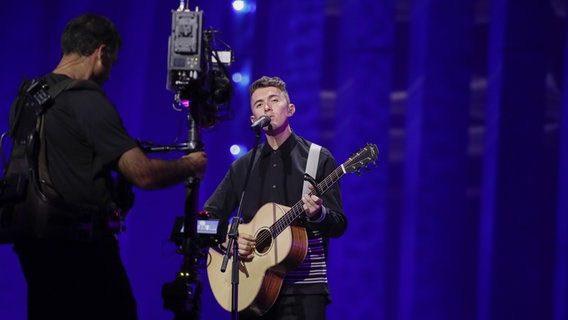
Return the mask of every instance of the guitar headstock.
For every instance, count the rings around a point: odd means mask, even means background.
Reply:
[[[349,158],[343,165],[346,172],[356,172],[360,174],[362,167],[368,168],[368,165],[372,162],[374,165],[379,153],[378,147],[374,144],[367,144],[364,148],[360,150]]]

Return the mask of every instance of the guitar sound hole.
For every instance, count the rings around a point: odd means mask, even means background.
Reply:
[[[264,253],[268,251],[269,250],[272,243],[272,237],[270,231],[267,229],[260,229],[258,233],[256,239],[256,250],[260,253]]]

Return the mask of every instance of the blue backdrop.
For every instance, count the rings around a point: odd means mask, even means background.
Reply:
[[[376,167],[360,176],[348,175],[341,180],[345,212],[350,222],[345,236],[331,241],[329,275],[333,301],[329,308],[328,319],[480,319],[568,319],[568,108],[568,86],[563,80],[568,76],[566,19],[567,1],[448,0],[250,1],[244,12],[235,13],[229,0],[190,1],[189,8],[204,10],[205,26],[220,30],[219,37],[232,46],[237,60],[228,70],[241,75],[232,102],[235,118],[202,132],[210,164],[199,191],[199,208],[224,175],[233,159],[228,148],[235,143],[251,147],[255,138],[249,129],[248,83],[263,75],[278,75],[288,82],[291,98],[297,108],[292,127],[299,134],[330,149],[340,164],[367,142],[376,143],[381,151]],[[7,0],[2,3],[0,26],[2,72],[0,76],[0,132],[7,129],[8,109],[23,73],[30,78],[51,71],[60,59],[59,38],[66,21],[84,12],[102,14],[114,21],[123,37],[124,47],[105,90],[117,107],[131,136],[164,145],[186,140],[185,113],[172,110],[173,94],[165,89],[167,70],[167,43],[171,30],[171,10],[177,8],[178,1],[40,0],[19,1]],[[161,286],[173,280],[183,261],[168,241],[175,216],[183,215],[184,187],[180,185],[153,192],[136,190],[136,204],[128,218],[127,231],[120,236],[122,254],[137,298],[141,320],[172,319],[174,314],[162,308]],[[26,319],[26,285],[11,246],[1,245],[0,250],[0,319]],[[222,319],[231,317],[215,303],[203,272],[204,291],[202,319]],[[158,156],[180,157],[173,153]]]

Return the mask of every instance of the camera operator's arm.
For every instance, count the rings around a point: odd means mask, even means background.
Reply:
[[[156,189],[166,187],[180,182],[189,176],[193,176],[200,179],[203,177],[207,163],[206,153],[202,151],[193,152],[180,158],[175,160],[155,159],[149,158],[140,148],[136,147],[127,151],[121,155],[118,161],[118,169],[132,184],[143,189]]]

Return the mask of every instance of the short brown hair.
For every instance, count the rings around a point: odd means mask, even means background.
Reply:
[[[286,88],[286,84],[281,78],[277,77],[273,77],[263,76],[255,81],[250,85],[249,90],[251,96],[256,90],[260,88],[271,87],[275,87],[281,90],[287,100],[288,103],[290,103],[290,100],[288,92]]]

